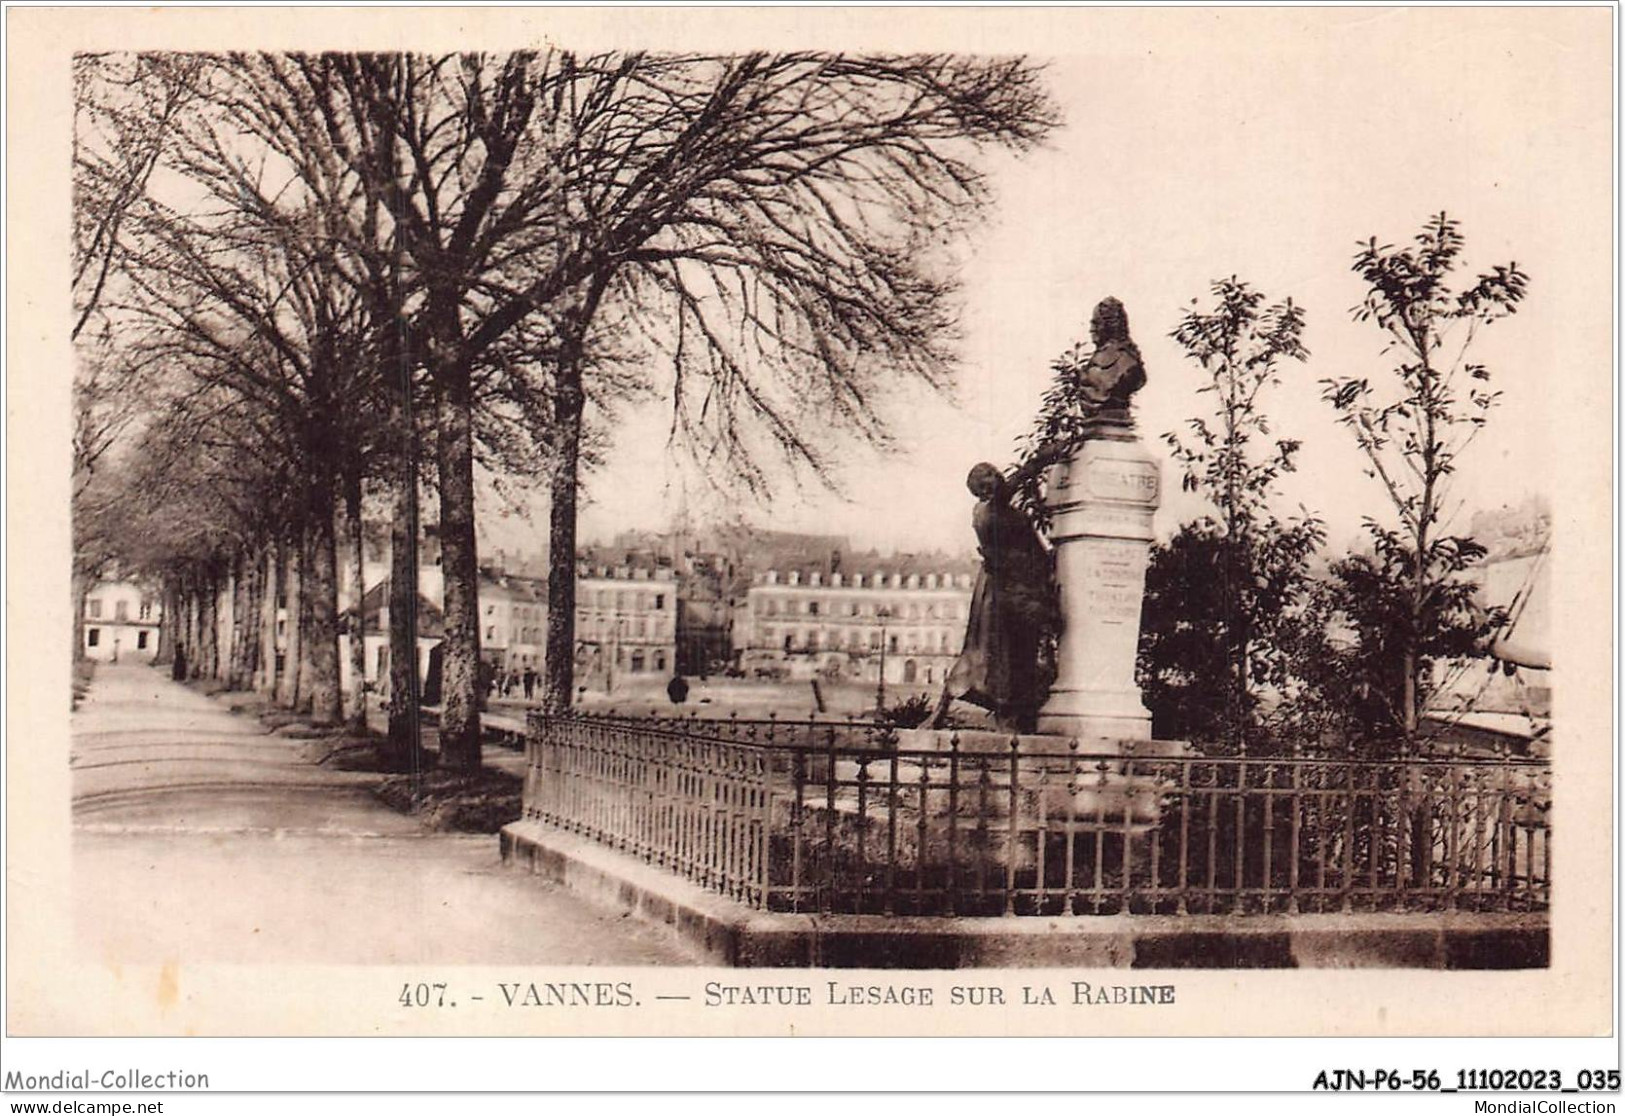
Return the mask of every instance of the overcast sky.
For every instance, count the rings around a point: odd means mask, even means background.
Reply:
[[[1324,516],[1338,542],[1348,542],[1365,514],[1384,515],[1385,499],[1319,395],[1319,378],[1352,374],[1382,377],[1389,368],[1376,327],[1350,318],[1363,290],[1349,267],[1359,239],[1409,240],[1429,215],[1445,209],[1463,222],[1467,272],[1515,259],[1532,277],[1523,311],[1481,333],[1476,349],[1506,396],[1463,464],[1458,491],[1468,514],[1550,491],[1551,394],[1578,390],[1580,363],[1609,348],[1590,311],[1610,305],[1608,11],[1428,9],[1424,11],[1263,12],[1236,9],[1186,12],[1188,33],[1177,38],[1107,26],[1086,52],[1049,58],[1046,73],[1067,120],[1044,150],[995,162],[991,220],[973,235],[963,293],[963,364],[957,401],[900,392],[890,409],[901,447],[887,460],[854,446],[844,481],[851,498],[785,490],[766,508],[735,504],[722,508],[764,526],[849,533],[858,545],[907,550],[972,546],[964,473],[979,459],[1006,464],[1037,410],[1053,357],[1086,335],[1091,306],[1107,294],[1123,300],[1150,377],[1136,404],[1142,436],[1165,457],[1159,436],[1205,406],[1199,371],[1168,337],[1182,310],[1218,276],[1240,275],[1274,299],[1289,295],[1307,310],[1309,362],[1285,367],[1286,384],[1266,400],[1279,434],[1304,440],[1299,473],[1286,483],[1286,497]],[[665,418],[656,405],[623,417],[609,467],[590,479],[581,537],[667,522],[686,481],[664,448]],[[492,525],[492,544],[528,548],[545,536],[545,502],[531,518]],[[1161,534],[1198,513],[1166,461]],[[1583,377],[1607,407],[1607,375]],[[696,518],[717,509],[691,498]]]

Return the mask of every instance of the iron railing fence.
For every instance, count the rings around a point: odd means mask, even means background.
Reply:
[[[1045,738],[997,738],[985,733],[890,735],[879,729],[824,722],[709,722],[534,714],[530,723],[524,815],[635,856],[761,910],[897,915],[1230,914],[1354,911],[1544,909],[1550,901],[1550,770],[1547,762],[1504,753],[1373,760],[1344,756],[1203,757],[1142,745],[1143,753],[1097,754]]]

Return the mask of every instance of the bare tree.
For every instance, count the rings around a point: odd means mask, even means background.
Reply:
[[[884,444],[888,436],[880,401],[892,383],[911,379],[942,389],[951,383],[954,331],[952,245],[988,197],[977,156],[990,147],[1026,149],[1039,141],[1057,120],[1034,68],[1021,60],[921,56],[874,58],[809,53],[718,57],[616,56],[561,63],[573,79],[559,91],[559,172],[568,195],[558,270],[534,289],[552,299],[558,340],[553,389],[553,457],[546,702],[554,710],[568,706],[573,691],[575,534],[585,410],[594,376],[593,327],[607,307],[627,317],[670,368],[671,442],[699,456],[713,476],[764,494],[776,468],[827,482],[833,434]]]
[[[123,257],[126,217],[143,197],[152,174],[171,139],[177,117],[195,100],[200,61],[185,54],[78,54],[73,61],[75,104],[73,159],[73,269],[74,323],[70,334],[76,341],[95,315]]]
[[[331,531],[332,443],[345,433],[329,417],[355,397],[344,388],[366,369],[376,383],[397,383],[392,476],[415,480],[403,412],[420,383],[431,411],[447,601],[442,764],[463,770],[479,764],[477,558],[473,533],[475,460],[546,461],[553,493],[548,695],[555,706],[568,701],[573,653],[575,514],[581,471],[594,437],[588,411],[640,386],[633,349],[664,359],[674,444],[697,454],[729,481],[763,493],[778,468],[827,481],[836,432],[884,445],[883,396],[898,379],[947,388],[953,365],[954,242],[988,197],[979,157],[990,148],[1024,149],[1039,141],[1056,119],[1034,68],[1020,60],[937,57],[571,55],[523,52],[499,56],[250,55],[216,60],[207,111],[190,115],[180,167],[212,200],[209,214],[167,212],[143,281],[180,331],[247,395],[263,392],[296,440],[315,532]]]

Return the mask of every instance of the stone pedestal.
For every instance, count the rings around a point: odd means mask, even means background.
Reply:
[[[1063,626],[1058,652],[1058,675],[1038,720],[1039,731],[1085,740],[1145,740],[1151,737],[1151,721],[1135,680],[1135,664],[1153,515],[1159,503],[1160,468],[1129,428],[1116,427],[1084,442],[1070,460],[1052,467],[1046,479],[1046,503],[1053,519],[1049,537],[1056,546]]]

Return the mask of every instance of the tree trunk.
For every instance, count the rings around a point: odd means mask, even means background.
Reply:
[[[333,725],[342,722],[342,694],[340,680],[337,615],[336,479],[332,472],[324,470],[315,480],[311,493],[311,513],[308,519],[307,553],[309,564],[304,575],[304,595],[308,602],[308,628],[301,640],[310,672],[308,688],[312,719],[317,725]]]
[[[243,640],[242,635],[242,617],[245,612],[246,587],[242,571],[243,565],[240,553],[233,556],[231,572],[229,576],[229,623],[226,628],[227,639],[224,668],[224,676],[229,691],[242,689]]]
[[[255,549],[250,549],[240,561],[245,587],[241,622],[238,627],[240,651],[239,660],[239,688],[251,691],[255,689],[259,662],[261,607],[261,594],[263,590],[263,566]]]
[[[199,583],[199,639],[200,649],[199,676],[211,680],[216,679],[219,673],[218,640],[220,618],[219,613],[220,588],[217,576],[212,568],[204,572]]]
[[[478,610],[478,563],[475,537],[471,395],[467,368],[440,367],[437,422],[442,566],[444,584],[442,682],[443,707],[440,722],[440,766],[457,772],[477,771],[481,764],[479,615]]]
[[[571,707],[574,691],[576,555],[576,534],[580,447],[584,401],[578,363],[562,358],[559,363],[555,409],[555,455],[551,477],[547,638],[545,656],[544,709],[561,714]]]
[[[312,558],[311,533],[307,524],[297,545],[299,556],[300,590],[298,614],[299,644],[297,687],[297,710],[302,713],[309,713],[312,708],[312,693],[314,681],[314,671],[311,658],[311,576]]]
[[[352,617],[347,629],[349,633],[349,658],[352,686],[348,719],[350,726],[357,731],[365,731],[367,716],[366,651],[361,619],[361,603],[365,594],[365,569],[362,473],[359,461],[352,458],[347,467],[345,478],[345,522],[350,569]]]
[[[391,568],[388,603],[389,681],[389,709],[388,746],[384,761],[386,771],[418,770],[421,766],[419,727],[419,681],[417,659],[418,536],[416,438],[407,409],[396,404],[395,426],[402,436],[394,464],[391,536]],[[403,385],[403,393],[410,390],[410,383]]]
[[[156,665],[170,665],[173,661],[179,611],[178,597],[172,578],[166,577],[163,583],[161,609],[158,636],[158,646],[154,660]]]
[[[283,584],[280,558],[281,542],[273,538],[266,545],[262,575],[259,624],[260,658],[259,669],[256,673],[256,689],[274,699],[277,695],[278,677],[276,658],[276,630],[279,598]]]
[[[307,627],[301,636],[302,671],[308,667],[309,673],[302,685],[302,696],[308,698],[313,721],[320,725],[338,724],[342,718],[342,696],[340,683],[337,616],[336,493],[336,471],[319,463],[307,494],[305,554],[306,565],[302,567],[302,594]]]
[[[77,568],[76,562],[72,578],[73,622],[73,662],[78,663],[84,661],[87,657],[85,645],[85,610],[89,592],[93,583],[89,575]]]
[[[203,656],[201,611],[202,607],[201,596],[202,590],[196,573],[187,575],[185,598],[186,624],[187,637],[185,641],[186,664],[186,676],[189,681],[200,677]]]
[[[300,622],[302,612],[301,572],[302,530],[288,542],[284,552],[285,599],[284,614],[284,667],[278,693],[280,703],[291,709],[298,708],[301,692],[300,666],[302,657]]]

